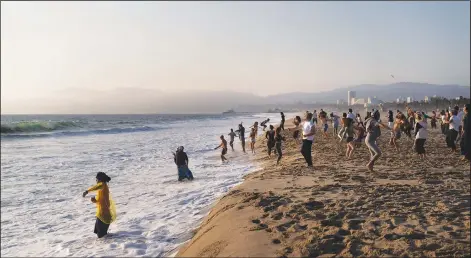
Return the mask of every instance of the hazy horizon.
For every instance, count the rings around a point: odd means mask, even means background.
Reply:
[[[248,95],[264,96],[292,92],[319,92],[361,84],[389,84],[402,81],[470,86],[470,2],[1,2],[1,87],[2,113],[69,113],[79,106],[93,112],[127,110],[131,113],[141,109],[165,108],[179,102],[178,108],[192,110],[184,104],[193,97],[188,91],[234,91],[242,103],[254,101]],[[178,96],[171,99],[161,98],[165,96]],[[210,99],[216,102],[225,100]]]

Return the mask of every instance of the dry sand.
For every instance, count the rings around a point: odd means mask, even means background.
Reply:
[[[401,153],[396,153],[388,143],[390,133],[384,129],[378,143],[384,154],[375,165],[375,172],[369,172],[365,166],[369,158],[369,153],[364,143],[356,149],[352,160],[345,160],[345,141],[340,143],[329,128],[330,138],[326,139],[317,131],[313,147],[314,169],[308,169],[299,151],[300,147],[291,137],[291,133],[285,130],[286,140],[283,144],[284,156],[280,166],[276,166],[276,156],[267,159],[265,140],[258,139],[254,161],[262,163],[264,169],[246,176],[245,181],[219,200],[189,243],[183,246],[176,256],[185,257],[248,257],[297,257],[302,256],[321,257],[424,256],[433,257],[470,256],[470,162],[460,161],[458,154],[452,154],[446,147],[444,136],[437,130],[429,130],[429,137],[426,143],[427,161],[420,160],[412,149],[413,141],[404,136],[399,140]]]

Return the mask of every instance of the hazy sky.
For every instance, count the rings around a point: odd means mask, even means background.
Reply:
[[[313,91],[366,83],[394,83],[389,74],[395,74],[397,81],[406,81],[470,85],[470,5],[469,1],[455,2],[213,2],[1,2],[1,99],[8,102],[43,97],[60,98],[64,92],[90,89],[111,90],[118,88],[142,88],[175,91],[187,89],[211,90],[215,89],[251,92],[262,95],[296,91]]]

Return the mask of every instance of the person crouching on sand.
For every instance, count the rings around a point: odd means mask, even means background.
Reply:
[[[107,235],[108,231],[109,225],[116,220],[116,213],[115,206],[113,201],[108,187],[108,182],[112,179],[103,172],[98,172],[96,176],[96,180],[97,184],[95,186],[91,187],[82,194],[84,198],[88,193],[93,191],[97,191],[96,197],[91,197],[91,202],[96,203],[96,220],[95,224],[94,233],[97,234],[98,238],[102,238],[103,236]]]
[[[414,144],[415,150],[419,156],[423,159],[425,159],[425,155],[426,153],[424,145],[426,140],[428,136],[427,128],[427,124],[424,120],[422,115],[417,113],[416,118],[416,122],[414,131],[415,133],[415,140]]]
[[[368,162],[367,166],[370,171],[373,171],[374,163],[378,160],[382,153],[377,144],[376,141],[381,134],[380,128],[378,127],[388,128],[388,126],[378,121],[380,118],[380,113],[376,110],[372,115],[372,117],[368,118],[365,122],[366,127],[367,135],[365,139],[365,143],[368,148],[370,152],[371,157],[369,162]]]
[[[217,147],[214,149],[217,150],[217,149],[222,147],[221,156],[220,155],[221,159],[221,160],[224,164],[224,161],[227,161],[226,157],[225,159],[225,155],[227,152],[227,141],[225,140],[223,135],[220,136],[221,142],[221,144]]]

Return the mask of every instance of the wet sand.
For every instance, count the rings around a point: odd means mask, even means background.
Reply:
[[[346,141],[339,143],[339,138],[333,137],[331,127],[327,139],[321,134],[319,126],[313,145],[314,170],[307,168],[298,144],[292,139],[291,133],[285,130],[286,140],[283,144],[283,158],[280,165],[276,167],[276,156],[267,157],[266,140],[257,140],[257,154],[253,156],[254,162],[260,162],[263,169],[246,176],[245,181],[218,201],[191,240],[180,249],[177,256],[186,257],[268,257],[292,257],[307,256],[316,257],[429,256],[470,256],[470,162],[460,161],[460,155],[450,153],[439,130],[429,130],[429,137],[426,143],[427,160],[421,161],[412,149],[413,141],[403,135],[399,141],[400,149],[399,154],[388,144],[390,133],[384,129],[378,143],[384,154],[376,163],[374,172],[369,172],[365,166],[369,159],[369,153],[364,143],[356,149],[351,160],[345,160]],[[284,127],[292,127],[290,118]]]

